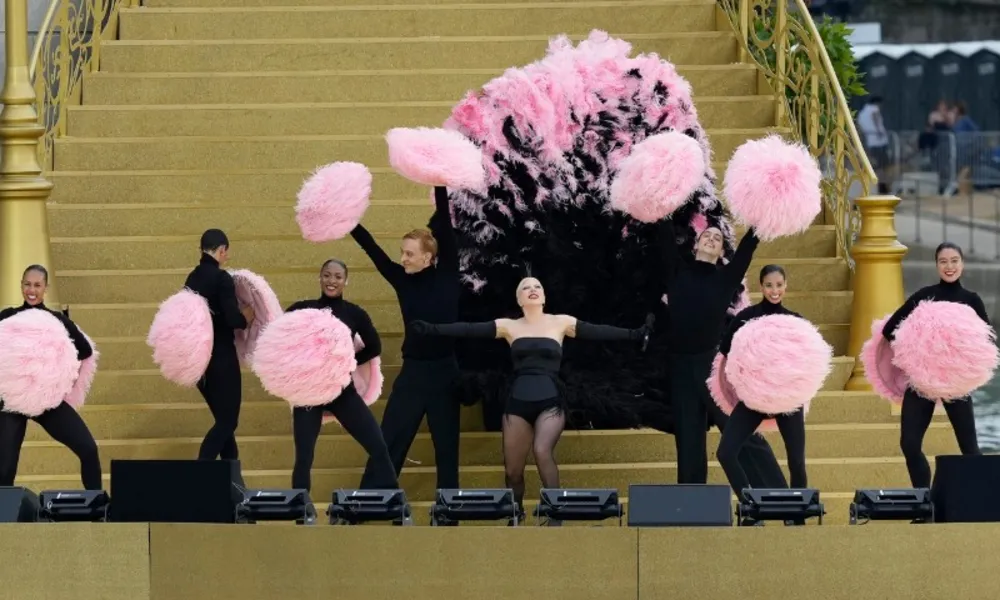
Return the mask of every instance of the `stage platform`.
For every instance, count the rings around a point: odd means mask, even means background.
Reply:
[[[922,599],[994,600],[1000,594],[996,566],[1000,550],[1000,524],[885,526],[766,527],[721,529],[547,528],[531,527],[391,528],[152,524],[0,524],[0,597],[4,599],[56,598],[78,600],[271,600],[275,598],[358,600],[527,600],[661,600],[669,598],[700,600],[770,600],[787,597],[839,600],[917,598]]]

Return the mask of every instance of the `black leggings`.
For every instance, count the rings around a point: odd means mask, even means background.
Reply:
[[[58,406],[32,418],[37,423],[56,441],[65,445],[80,458],[82,482],[86,490],[102,490],[102,473],[97,444],[86,425],[75,409],[64,402]],[[26,432],[28,417],[19,414],[0,412],[0,487],[12,486],[16,476],[21,448]]]
[[[910,388],[904,394],[901,413],[901,433],[900,444],[906,463],[912,485],[916,488],[928,488],[931,484],[931,469],[922,449],[923,439],[933,417],[935,403],[922,397]],[[943,403],[963,455],[977,455],[981,453],[978,443],[973,407],[971,397]]]
[[[721,431],[725,431],[728,419],[711,398],[706,382],[710,374],[715,350],[706,353],[691,355],[671,355],[670,360],[671,396],[675,419],[675,439],[677,454],[679,484],[706,484],[708,479],[707,450],[707,428],[709,415]],[[757,488],[780,488],[788,486],[784,475],[767,441],[759,436],[753,436],[742,445],[738,459],[753,486]]]
[[[755,435],[755,431],[768,416],[751,409],[741,402],[733,409],[720,441],[717,453],[717,457],[736,495],[740,497],[743,489],[753,487],[739,460],[739,453],[747,442]],[[787,415],[778,415],[774,417],[785,445],[791,480],[791,488],[800,489],[807,487],[807,480],[805,460],[805,427],[803,410]]]
[[[235,437],[241,406],[241,392],[242,384],[239,361],[234,348],[222,350],[216,349],[203,377],[197,385],[214,418],[215,422],[206,435],[200,447],[198,458],[204,460],[213,460],[220,457],[224,460],[238,460],[238,449]]]
[[[341,425],[369,454],[372,473],[372,489],[395,489],[399,487],[395,471],[389,456],[388,450],[377,422],[371,412],[357,392],[354,386],[350,384],[337,399],[324,406],[308,408],[295,408],[293,412],[293,429],[295,448],[295,460],[292,478],[292,488],[311,490],[311,470],[314,460],[316,442],[320,433],[324,411],[330,411]]]

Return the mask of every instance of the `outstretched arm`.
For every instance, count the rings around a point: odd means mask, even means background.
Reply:
[[[467,338],[481,338],[494,339],[498,337],[499,330],[496,321],[492,321],[476,323],[461,322],[446,324],[432,324],[425,321],[417,320],[411,323],[412,330],[419,335],[431,335]]]
[[[436,209],[429,222],[428,227],[438,243],[438,268],[457,272],[459,263],[457,242],[451,219],[447,188],[438,185],[435,189],[435,203]]]
[[[362,225],[358,224],[351,232],[351,235],[368,256],[384,279],[394,286],[405,276],[405,272],[402,266],[391,260],[378,244],[370,233]]]
[[[632,329],[589,323],[567,316],[568,322],[565,335],[576,339],[597,341],[645,341],[651,333],[654,319],[654,315],[648,314],[645,325],[636,329]]]
[[[749,228],[739,243],[731,261],[723,267],[723,271],[728,288],[735,289],[741,282],[750,266],[755,251],[759,245],[760,241],[753,228]]]

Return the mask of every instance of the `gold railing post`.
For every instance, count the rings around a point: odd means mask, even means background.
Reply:
[[[749,14],[750,10],[749,6],[750,0],[739,0],[739,25],[741,38],[739,48],[739,62],[744,63],[751,62],[748,50],[750,37],[749,26],[750,28],[750,21]]]
[[[4,85],[0,98],[4,105],[0,118],[0,144],[3,153],[0,162],[0,306],[21,304],[20,279],[24,268],[33,263],[42,264],[53,274],[46,206],[53,184],[43,177],[38,157],[38,144],[46,130],[40,125],[35,107],[36,94],[29,75],[27,49],[27,0],[5,0],[6,16],[6,65]],[[53,276],[47,299],[50,305],[58,305]]]
[[[853,391],[869,391],[873,389],[866,378],[863,365],[857,358],[864,342],[871,336],[871,322],[896,310],[904,301],[902,270],[902,260],[907,251],[906,247],[898,241],[894,220],[895,207],[900,203],[900,199],[893,196],[873,196],[860,198],[855,201],[861,213],[861,225],[858,238],[851,250],[855,263],[852,310],[848,348],[848,355],[855,358],[855,366],[845,389]]]

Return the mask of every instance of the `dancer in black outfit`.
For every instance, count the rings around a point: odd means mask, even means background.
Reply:
[[[436,324],[454,322],[457,317],[460,288],[457,246],[451,222],[446,188],[438,187],[435,191],[436,209],[426,230],[414,230],[402,238],[400,263],[393,262],[364,227],[359,225],[350,233],[373,262],[377,270],[393,286],[398,298],[405,329],[402,351],[403,364],[388,398],[381,426],[396,473],[400,473],[411,445],[426,414],[435,453],[437,488],[455,489],[459,487],[458,465],[460,418],[460,406],[451,389],[459,371],[451,340],[434,340],[420,335],[411,328],[412,321],[421,320]],[[361,482],[361,488],[373,488],[374,462],[370,461]]]
[[[503,338],[510,343],[513,366],[513,374],[502,426],[506,485],[514,490],[515,498],[523,514],[524,472],[529,452],[533,452],[543,487],[559,488],[559,473],[554,454],[555,447],[565,426],[565,409],[559,374],[564,336],[583,340],[643,342],[651,332],[651,322],[637,330],[587,323],[567,315],[551,315],[544,313],[544,291],[538,279],[526,278],[518,285],[517,298],[524,316],[519,319],[502,319],[480,323],[431,324],[415,320],[413,327],[416,332],[444,336],[472,338]]]
[[[245,329],[254,317],[252,307],[239,308],[232,276],[221,268],[228,259],[229,242],[225,233],[217,229],[209,229],[202,235],[200,245],[202,254],[199,265],[187,276],[185,287],[205,298],[211,312],[214,339],[211,358],[205,373],[197,385],[216,421],[206,434],[199,451],[198,459],[213,460],[220,457],[225,460],[238,460],[238,449],[235,437],[240,412],[242,384],[239,361],[234,340],[234,330]]]
[[[398,489],[397,476],[378,423],[352,383],[327,405],[312,407],[297,407],[293,409],[293,429],[296,456],[292,477],[292,488],[309,490],[311,486],[311,470],[314,458],[315,446],[321,429],[323,412],[330,412],[348,433],[358,441],[370,456],[371,487],[377,489]],[[296,302],[286,312],[304,309],[327,309],[350,329],[352,336],[358,335],[365,346],[355,354],[359,366],[381,355],[381,340],[367,312],[359,306],[342,299],[344,286],[347,282],[348,270],[346,263],[332,258],[322,266],[320,277],[322,292],[319,299]]]
[[[56,407],[34,417],[29,417],[40,425],[52,438],[68,447],[80,459],[82,483],[87,490],[102,490],[102,472],[97,445],[87,426],[75,409],[64,401]],[[22,294],[25,301],[21,306],[0,311],[0,321],[26,310],[44,310],[50,312],[63,323],[77,351],[77,359],[83,361],[93,355],[93,349],[76,325],[61,312],[49,310],[44,303],[44,297],[48,282],[48,271],[39,264],[27,267],[22,277]],[[2,399],[0,399],[0,487],[13,486],[18,466],[20,451],[26,432],[28,416],[4,411]]]
[[[938,273],[940,278],[939,283],[919,289],[896,311],[884,325],[882,335],[891,342],[899,325],[916,307],[921,301],[929,300],[961,303],[971,307],[984,322],[990,323],[983,301],[978,294],[964,288],[960,282],[964,264],[964,254],[959,246],[948,241],[939,245],[935,253]],[[922,450],[923,439],[932,420],[936,402],[922,397],[911,387],[905,391],[901,411],[901,433],[900,446],[905,458],[912,485],[917,488],[928,488],[931,483],[931,469]],[[964,397],[943,403],[963,455],[977,455],[981,453],[978,443],[973,406],[971,397]]]
[[[805,459],[805,426],[803,408],[792,414],[768,415],[752,410],[741,401],[733,409],[719,443],[717,457],[735,493],[740,497],[742,490],[752,486],[739,459],[739,454],[746,443],[754,437],[754,433],[765,419],[774,418],[786,447],[792,488],[801,489],[807,486]],[[786,290],[786,278],[784,269],[777,265],[767,265],[760,271],[760,282],[763,299],[757,304],[747,308],[737,314],[721,341],[718,352],[728,357],[734,334],[751,319],[770,315],[789,315],[802,318],[800,315],[784,307],[781,302]]]
[[[705,484],[708,476],[706,437],[709,413],[720,430],[725,430],[727,418],[712,400],[706,384],[717,347],[726,323],[728,308],[748,268],[760,240],[751,229],[745,233],[729,263],[721,267],[717,264],[722,255],[724,237],[719,229],[710,226],[701,233],[696,242],[696,254],[692,262],[678,252],[675,230],[671,219],[662,222],[663,255],[666,271],[666,290],[670,317],[666,337],[671,351],[670,364],[671,394],[676,418],[675,433],[678,467],[678,484]],[[755,435],[740,450],[739,460],[754,487],[785,487],[785,478],[767,441]]]

